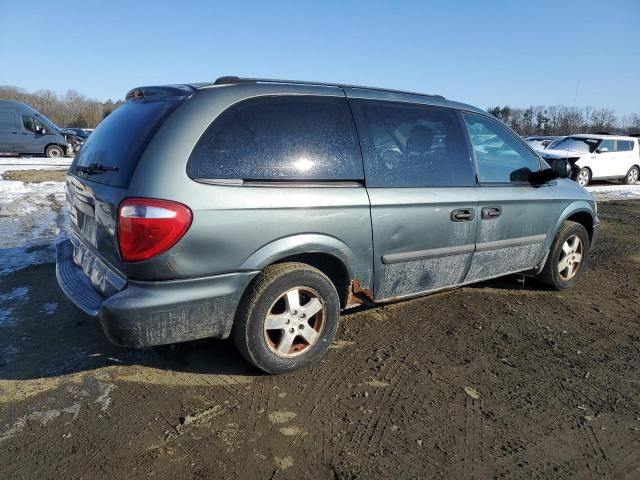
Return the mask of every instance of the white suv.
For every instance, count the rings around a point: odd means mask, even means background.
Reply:
[[[580,185],[585,186],[592,180],[605,179],[623,180],[627,184],[633,184],[638,181],[640,174],[640,146],[636,138],[621,136],[580,134],[568,136],[549,149],[540,152],[547,162],[552,163],[557,159],[567,159],[574,167],[574,178]]]

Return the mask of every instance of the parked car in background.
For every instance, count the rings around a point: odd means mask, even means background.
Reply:
[[[84,144],[88,136],[83,129],[77,128],[64,128],[59,131],[66,137],[69,147],[68,153],[76,154],[80,151]]]
[[[365,304],[385,303],[523,271],[558,289],[572,288],[578,281],[595,238],[598,223],[593,196],[568,178],[569,163],[557,160],[552,171],[518,135],[483,110],[436,96],[346,85],[223,77],[214,83],[136,88],[127,94],[125,103],[99,124],[69,169],[66,186],[72,230],[71,238],[57,246],[57,277],[62,290],[81,310],[99,319],[108,337],[117,344],[138,347],[180,342],[204,337],[225,338],[231,335],[245,359],[266,372],[281,373],[318,361],[335,338],[341,310]]]
[[[587,186],[591,180],[621,180],[627,184],[633,184],[638,181],[640,174],[640,164],[639,143],[636,138],[625,136],[580,134],[567,137],[557,143],[552,148],[548,148],[541,152],[542,156],[548,163],[552,164],[558,159],[568,160],[573,166],[573,177],[580,185]]]
[[[535,150],[543,150],[553,141],[562,138],[557,136],[532,136],[524,138],[529,146]]]
[[[75,128],[71,127],[72,128],[67,128],[63,129],[72,133],[78,137],[83,140],[87,139],[89,135],[88,129],[79,128]]]
[[[60,128],[45,116],[31,107],[21,102],[10,100],[0,100],[0,153],[13,154],[45,155],[51,158],[63,157],[66,153],[71,153],[72,149],[66,136],[60,132]]]
[[[560,136],[550,142],[545,148],[545,150],[547,149],[551,149],[555,148],[555,144],[556,145],[563,140],[567,136]]]

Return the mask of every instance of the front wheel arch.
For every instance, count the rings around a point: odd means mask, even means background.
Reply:
[[[576,172],[574,177],[574,181],[578,182],[578,178],[580,173],[582,170],[586,170],[588,173],[589,177],[586,185],[585,186],[589,184],[593,179],[593,173],[590,167],[587,166],[583,167],[577,166],[578,170]]]
[[[577,222],[566,220],[562,225],[553,240],[544,264],[542,271],[537,275],[537,279],[557,290],[564,290],[574,287],[582,274],[588,261],[588,255],[590,248],[590,242],[588,234],[583,225]],[[564,247],[571,238],[576,238],[578,243],[577,246],[582,248],[578,260],[577,256],[575,260],[578,267],[570,277],[564,278],[562,274],[562,261],[560,261],[563,251],[567,252],[567,257],[573,253],[569,250],[564,250]],[[565,264],[565,268],[572,268]]]

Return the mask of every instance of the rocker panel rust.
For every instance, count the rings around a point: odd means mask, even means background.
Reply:
[[[351,308],[364,305],[373,305],[374,303],[372,290],[370,289],[363,288],[359,279],[353,279],[349,285],[347,299],[345,308]]]

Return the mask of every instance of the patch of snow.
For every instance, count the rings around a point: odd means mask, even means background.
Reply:
[[[629,199],[640,199],[640,184],[630,185],[616,185],[613,184],[609,185],[600,185],[588,186],[587,190],[591,192],[598,201],[624,200]]]
[[[0,433],[0,443],[13,437],[17,434],[23,431],[28,422],[36,422],[42,425],[45,425],[54,419],[61,416],[64,413],[72,415],[72,421],[76,419],[79,414],[81,405],[78,402],[68,407],[58,410],[53,409],[44,411],[39,411],[33,412],[20,418],[8,429]]]
[[[115,385],[111,383],[106,383],[98,382],[98,389],[100,394],[94,401],[94,403],[99,403],[101,412],[106,412],[106,411],[111,403],[111,399],[110,394],[113,389]]]
[[[46,167],[51,167],[68,166],[73,162],[73,158],[69,157],[52,159],[44,157],[0,157],[0,167],[13,167],[5,169],[15,169],[16,166],[29,166],[30,169],[38,169],[37,166]]]
[[[47,315],[54,315],[58,307],[58,303],[45,303],[42,308],[43,312]]]
[[[55,245],[68,236],[69,229],[64,182],[29,183],[0,179],[0,276],[31,265],[55,261]],[[6,158],[0,158],[0,172],[13,169],[40,169],[67,168],[73,159],[19,158]]]
[[[14,325],[13,313],[15,309],[15,302],[21,300],[28,300],[29,287],[18,287],[10,290],[0,292],[0,327],[6,327]]]
[[[19,215],[27,215],[41,208],[50,208],[52,201],[57,202],[61,205],[65,203],[65,187],[63,182],[58,182],[50,181],[38,183],[27,183],[19,181],[0,180],[0,197],[2,201],[0,204],[0,217]]]

